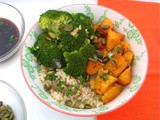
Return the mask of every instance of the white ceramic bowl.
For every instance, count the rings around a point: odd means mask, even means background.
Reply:
[[[125,17],[117,12],[105,7],[94,5],[85,5],[83,4],[79,5],[75,5],[67,6],[59,9],[62,10],[67,11],[71,13],[83,13],[89,16],[93,21],[93,23],[97,23],[102,21],[105,17],[107,17],[111,19],[115,25],[115,29],[120,32],[124,34],[125,34],[126,38],[125,38],[130,44],[133,51],[135,55],[134,59],[134,63],[132,73],[132,82],[127,86],[125,88],[122,92],[117,98],[101,107],[93,109],[79,109],[71,108],[61,104],[60,103],[53,100],[50,96],[43,88],[43,86],[38,77],[37,64],[38,63],[34,62],[33,57],[28,48],[29,47],[33,46],[36,40],[37,36],[37,35],[41,33],[41,30],[37,22],[33,27],[32,27],[27,36],[23,45],[21,52],[21,62],[22,72],[24,76],[26,82],[33,93],[36,97],[46,105],[51,108],[60,112],[71,115],[80,116],[92,116],[100,114],[107,113],[127,103],[137,92],[143,83],[144,82],[147,70],[148,62],[148,55],[147,50],[144,39],[138,30],[131,21],[130,21]]]

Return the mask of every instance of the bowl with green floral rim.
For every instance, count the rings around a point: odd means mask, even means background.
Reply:
[[[91,18],[94,24],[97,24],[103,21],[104,18],[106,17],[110,18],[113,23],[114,23],[116,31],[120,32],[124,34],[125,34],[125,40],[129,42],[131,46],[132,51],[133,51],[135,56],[134,57],[132,65],[132,82],[128,85],[126,86],[122,92],[117,98],[110,102],[98,108],[88,109],[78,109],[69,107],[53,100],[49,94],[45,91],[41,82],[39,79],[38,74],[38,65],[34,60],[33,56],[30,51],[29,47],[33,46],[35,42],[37,37],[42,31],[38,23],[38,22],[32,27],[27,36],[22,46],[21,53],[21,66],[23,75],[28,86],[34,95],[47,106],[56,111],[70,115],[77,116],[95,116],[101,114],[108,113],[114,110],[115,110],[125,104],[135,95],[142,85],[145,79],[146,73],[147,73],[148,61],[148,54],[144,39],[139,31],[133,23],[125,17],[119,13],[111,9],[104,7],[96,5],[84,4],[77,4],[79,5],[74,5],[66,6],[62,8],[59,9],[71,13],[83,13]]]

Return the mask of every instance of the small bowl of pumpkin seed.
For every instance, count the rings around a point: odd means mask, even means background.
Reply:
[[[0,81],[0,120],[27,120],[27,117],[26,108],[22,98],[15,88],[12,87],[12,86],[5,82],[1,80]]]

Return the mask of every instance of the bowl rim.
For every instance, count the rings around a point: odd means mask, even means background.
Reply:
[[[14,47],[7,52],[1,56],[0,57],[0,62],[4,61],[13,55],[19,48],[22,42],[23,37],[25,32],[25,21],[23,16],[21,12],[14,6],[10,4],[4,2],[0,2],[0,4],[5,5],[14,9],[17,11],[17,14],[18,12],[22,20],[22,26],[21,24],[22,28],[22,32],[21,30],[22,34],[20,35],[19,33],[19,39],[17,43],[16,42],[16,46],[15,44]],[[19,31],[18,27],[16,26],[18,30]],[[10,20],[9,20],[9,21],[13,22]],[[13,23],[15,24],[14,21]]]
[[[22,97],[19,93],[13,86],[6,82],[2,80],[0,80],[0,84],[3,84],[11,89],[11,91],[15,93],[17,96],[16,98],[20,101],[20,105],[22,109],[23,107],[22,111],[24,118],[24,120],[27,120],[27,112],[25,104]]]
[[[59,8],[56,10],[60,10],[67,7],[73,6],[77,6],[81,5],[82,6],[86,5],[100,7],[107,9],[106,8],[116,13],[121,15],[121,16],[125,17],[125,19],[134,25],[134,26],[140,34],[143,40],[144,44],[144,45],[146,48],[146,55],[147,59],[146,64],[146,69],[144,74],[144,78],[141,80],[143,80],[140,86],[139,85],[139,89],[135,92],[134,93],[126,102],[122,104],[117,107],[107,111],[100,113],[86,114],[82,113],[84,114],[73,113],[59,109],[47,104],[43,99],[39,97],[36,93],[31,87],[25,75],[22,62],[22,55],[25,43],[27,38],[29,34],[32,30],[38,23],[38,22],[35,23],[29,31],[26,36],[21,47],[20,56],[20,61],[22,73],[26,83],[27,83],[27,85],[33,94],[44,104],[53,110],[54,110],[61,113],[68,115],[80,117],[95,117],[100,115],[107,114],[120,108],[125,105],[135,97],[138,92],[142,87],[143,84],[144,86],[144,81],[145,81],[148,69],[148,51],[144,38],[141,33],[139,29],[135,26],[136,25],[132,23],[131,20],[130,20],[122,14],[117,11],[114,10],[108,7],[103,6],[95,4],[70,4],[72,5],[67,5]]]

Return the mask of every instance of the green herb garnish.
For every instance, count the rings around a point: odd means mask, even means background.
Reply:
[[[71,88],[70,90],[69,88],[66,92],[66,96],[68,97],[72,92]]]

